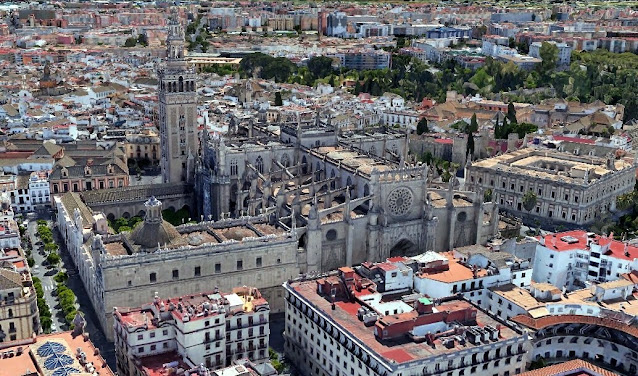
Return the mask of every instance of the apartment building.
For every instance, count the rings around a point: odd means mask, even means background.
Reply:
[[[26,339],[31,337],[35,333],[39,333],[40,329],[39,313],[38,313],[36,292],[33,286],[30,274],[26,266],[26,260],[21,256],[17,250],[8,250],[6,251],[0,251],[0,265],[7,265],[0,268],[0,342],[6,342]]]
[[[541,236],[537,245],[534,263],[533,281],[546,282],[559,287],[565,286],[568,291],[585,287],[587,282],[608,282],[620,279],[622,274],[638,269],[638,247],[625,242],[615,240],[611,237],[598,235],[581,230],[576,230]]]
[[[571,55],[573,48],[569,45],[565,43],[558,43],[554,41],[550,41],[546,43],[552,44],[556,46],[558,50],[558,58],[556,62],[557,66],[569,66],[571,59]],[[541,58],[540,51],[542,44],[541,42],[533,42],[529,47],[529,55],[536,58]]]
[[[157,294],[152,302],[133,309],[114,308],[114,333],[117,363],[117,370],[120,375],[154,375],[144,371],[147,361],[151,363],[159,356],[165,356],[169,359],[176,353],[187,366],[192,367],[203,365],[210,370],[231,366],[235,360],[246,358],[256,363],[268,362],[269,320],[270,305],[261,295],[258,289],[244,286],[233,289],[232,293],[222,293],[216,288],[211,292],[166,299],[161,299]]]
[[[393,284],[386,280],[373,281],[347,266],[316,279],[301,279],[284,283],[286,293],[285,346],[287,358],[306,375],[425,375],[452,375],[487,374],[510,375],[518,374],[524,369],[528,348],[527,335],[515,327],[497,320],[492,316],[469,302],[456,297],[431,299],[403,284]],[[408,278],[409,268],[402,268],[381,275]],[[387,288],[379,289],[382,284]]]

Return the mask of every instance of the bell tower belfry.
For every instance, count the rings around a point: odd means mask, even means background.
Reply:
[[[160,161],[163,183],[194,182],[195,163],[199,150],[199,145],[197,123],[197,111],[196,74],[193,68],[188,66],[184,56],[185,45],[183,28],[176,19],[171,19],[166,43],[167,49],[167,58],[157,71],[158,78],[159,122],[161,145],[161,157]]]

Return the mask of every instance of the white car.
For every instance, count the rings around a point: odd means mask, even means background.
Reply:
[[[52,333],[57,331],[57,328],[54,322],[53,324],[52,322],[51,327],[51,331]]]
[[[39,273],[40,267],[39,265],[35,265],[33,268],[33,271],[37,273],[38,271]]]

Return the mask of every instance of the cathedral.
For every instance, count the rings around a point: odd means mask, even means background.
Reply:
[[[296,226],[299,248],[307,258],[301,270],[319,272],[367,261],[379,261],[393,256],[418,254],[429,250],[444,251],[459,246],[484,242],[497,233],[498,215],[493,203],[484,203],[482,194],[457,190],[458,182],[453,177],[449,184],[436,184],[432,171],[425,165],[410,162],[412,156],[408,154],[408,137],[404,134],[388,136],[389,130],[378,130],[367,133],[363,141],[352,142],[331,125],[332,114],[320,109],[309,117],[285,117],[270,121],[259,112],[253,119],[233,119],[226,135],[211,134],[205,129],[198,135],[196,116],[197,109],[196,74],[184,59],[183,29],[174,21],[169,30],[166,64],[158,70],[162,176],[165,183],[189,182],[194,184],[198,213],[202,218],[216,220],[231,218],[268,217],[269,224],[289,230]],[[245,85],[240,85],[240,98],[249,102],[254,85],[247,80]]]
[[[483,201],[483,194],[459,190],[456,177],[444,184],[431,167],[413,161],[405,132],[380,128],[366,128],[365,132],[343,134],[334,125],[330,109],[309,110],[302,116],[286,115],[272,119],[256,109],[255,116],[232,120],[227,133],[222,135],[197,130],[197,76],[184,61],[183,30],[174,21],[169,27],[167,60],[158,70],[162,184],[77,193],[71,192],[54,197],[58,226],[107,337],[112,340],[113,307],[134,307],[146,303],[156,292],[165,297],[195,294],[214,286],[227,290],[244,285],[257,287],[270,304],[272,312],[284,312],[282,281],[301,275],[314,275],[347,265],[381,261],[394,256],[413,256],[430,250],[443,251],[462,246],[486,242],[498,232],[499,217],[495,204]],[[192,213],[200,222],[173,226],[162,218],[163,204],[170,206],[189,202]],[[115,234],[108,228],[107,219],[115,213],[137,213],[145,219],[131,231]],[[251,98],[254,84],[241,85],[241,98]]]

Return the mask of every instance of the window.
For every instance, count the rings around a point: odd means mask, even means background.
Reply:
[[[237,160],[233,159],[230,163],[230,172],[231,176],[237,175],[238,173],[238,169]]]
[[[154,333],[156,332],[150,332],[149,334],[150,338],[154,338],[156,334]]]
[[[261,267],[262,265],[262,257],[257,257],[256,260],[256,265],[257,267]]]
[[[143,346],[138,348],[138,353],[143,353],[144,351],[144,347]]]
[[[200,266],[196,266],[194,269],[194,276],[201,276],[201,268]]]
[[[327,231],[326,235],[326,239],[329,241],[331,241],[336,240],[337,236],[337,231],[333,229],[331,229]]]
[[[163,336],[167,336],[168,334],[168,330],[166,329],[164,329],[162,333]]]
[[[243,270],[243,260],[237,260],[237,270]]]
[[[220,263],[216,263],[215,266],[215,273],[221,273],[221,265]]]
[[[149,278],[151,283],[156,282],[156,273],[152,272],[154,273],[150,273]]]
[[[143,334],[139,334],[137,337],[138,340],[142,340],[143,338]]]
[[[172,272],[172,277],[175,281],[175,279],[179,279],[179,271],[176,269],[175,268]]]

